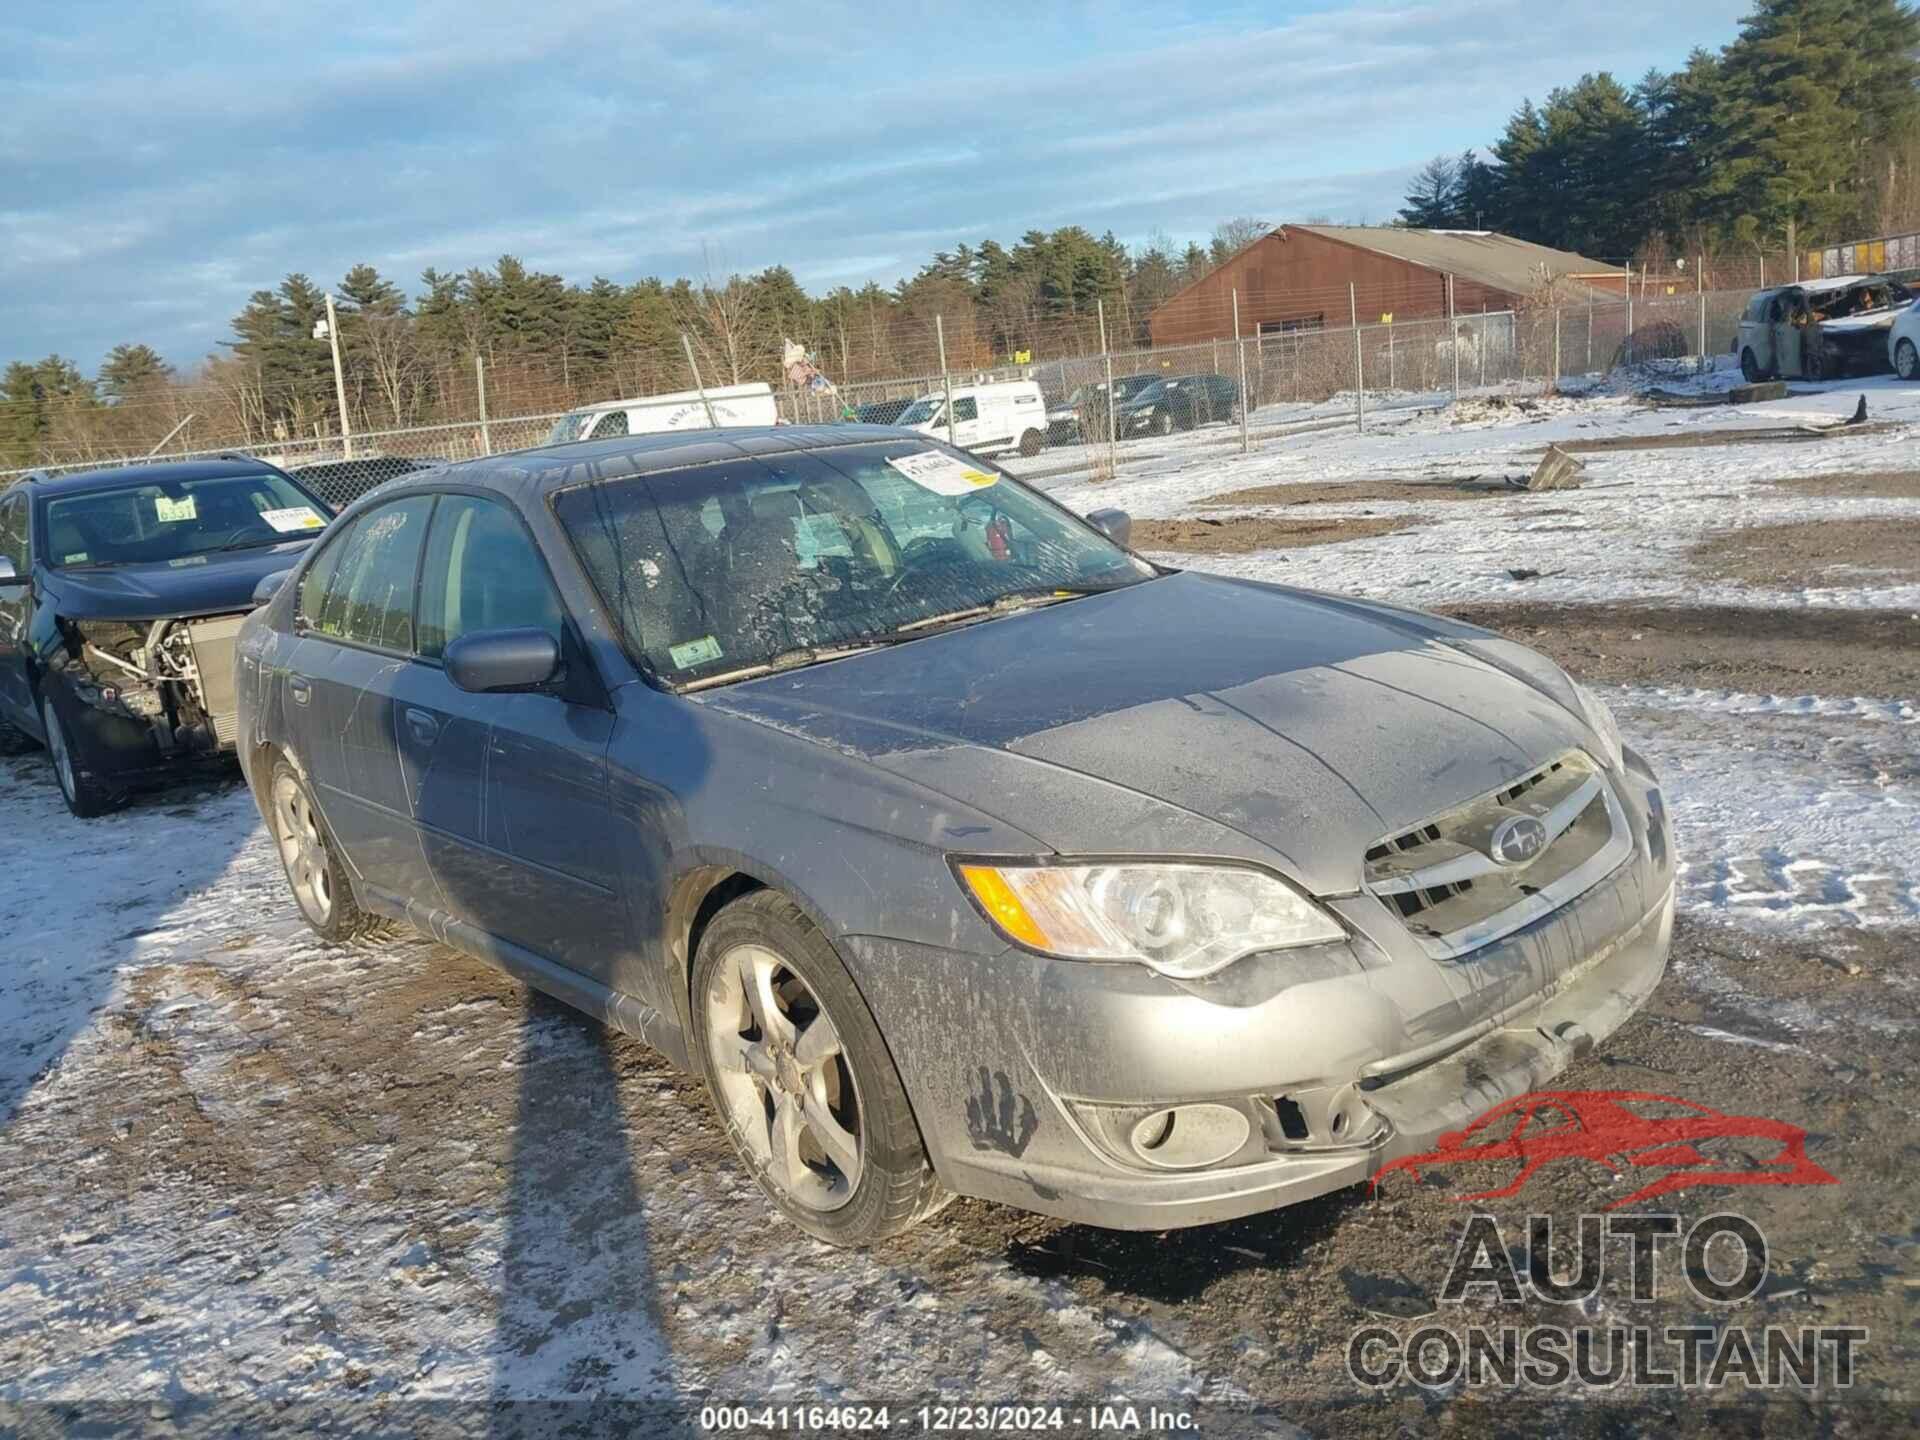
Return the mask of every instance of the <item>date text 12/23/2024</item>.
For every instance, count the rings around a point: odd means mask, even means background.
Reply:
[[[699,1430],[708,1434],[847,1432],[903,1432],[911,1434],[1040,1433],[1193,1433],[1199,1425],[1191,1411],[1106,1402],[1087,1406],[945,1403],[907,1408],[862,1405],[790,1404],[770,1406],[708,1405],[699,1410]]]

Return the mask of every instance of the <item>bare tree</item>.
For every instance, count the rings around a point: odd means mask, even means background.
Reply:
[[[735,384],[743,383],[756,363],[772,356],[768,319],[755,286],[737,274],[716,286],[710,276],[701,284],[674,295],[671,302],[677,324],[687,333],[702,363],[703,377],[716,383]]]

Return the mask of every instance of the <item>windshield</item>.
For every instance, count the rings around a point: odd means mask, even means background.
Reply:
[[[558,493],[554,506],[635,660],[675,684],[818,658],[851,646],[915,638],[944,623],[981,617],[1021,596],[1042,604],[1068,593],[1113,588],[1149,579],[1153,569],[1014,480],[944,445],[901,440],[776,455],[580,486]]]
[[[941,412],[942,400],[936,397],[929,397],[916,400],[902,411],[896,423],[905,428],[929,423]]]
[[[568,443],[581,437],[588,425],[595,417],[592,413],[563,415],[555,422],[547,438],[547,444]]]
[[[1140,388],[1129,396],[1125,397],[1132,403],[1144,405],[1164,400],[1173,386],[1163,381],[1155,381]]]
[[[311,496],[279,474],[264,472],[133,486],[51,498],[44,509],[48,558],[55,567],[103,566],[180,561],[223,551],[260,547],[312,538],[327,524],[328,514]]]

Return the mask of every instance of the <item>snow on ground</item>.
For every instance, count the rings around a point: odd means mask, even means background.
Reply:
[[[1623,396],[1533,398],[1529,412],[1465,401],[1465,414],[1407,406],[1371,414],[1368,432],[1314,431],[1265,441],[1243,458],[1231,427],[1213,426],[1162,441],[1134,442],[1153,451],[1151,458],[1123,459],[1116,478],[1100,482],[1076,476],[1042,483],[1059,502],[1079,511],[1118,506],[1140,517],[1274,515],[1281,507],[1228,502],[1208,511],[1200,502],[1238,490],[1303,481],[1526,478],[1548,443],[1619,436],[1664,436],[1838,422],[1866,395],[1872,419],[1903,421],[1899,428],[1835,434],[1818,440],[1589,453],[1582,489],[1463,502],[1449,500],[1316,505],[1298,516],[1408,516],[1421,522],[1411,530],[1341,545],[1208,557],[1201,568],[1432,607],[1454,600],[1609,601],[1667,598],[1688,603],[1920,608],[1920,584],[1904,583],[1767,591],[1687,574],[1686,552],[1707,533],[1720,528],[1836,517],[1920,516],[1920,501],[1798,495],[1763,483],[1777,477],[1910,468],[1913,420],[1920,420],[1920,387],[1877,377],[1827,385],[1805,396],[1753,406],[1658,410]],[[1523,581],[1509,577],[1512,569],[1541,572]],[[1194,557],[1155,556],[1177,564],[1196,564]]]

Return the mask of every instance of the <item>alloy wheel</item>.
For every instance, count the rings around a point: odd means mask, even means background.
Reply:
[[[56,776],[64,796],[71,805],[76,801],[77,783],[67,739],[51,698],[47,696],[42,703],[43,722],[47,737],[47,746],[56,771]]]
[[[720,1103],[746,1148],[774,1186],[791,1201],[816,1211],[833,1211],[848,1203],[859,1186],[865,1163],[865,1141],[859,1093],[836,1025],[812,987],[774,951],[746,943],[722,956],[708,988],[704,1017]]]
[[[1910,381],[1920,377],[1920,352],[1916,352],[1914,341],[1902,339],[1896,348],[1895,357],[1895,368],[1901,379]]]
[[[325,926],[333,911],[332,866],[319,820],[303,787],[291,775],[278,776],[272,793],[276,841],[297,901],[313,925]]]

